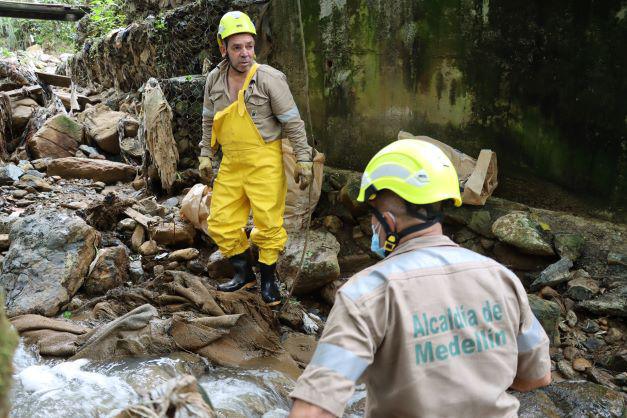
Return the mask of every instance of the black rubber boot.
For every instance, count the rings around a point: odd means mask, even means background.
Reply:
[[[261,293],[263,301],[269,306],[274,306],[280,304],[280,297],[281,297],[278,286],[276,281],[276,277],[275,273],[276,269],[276,263],[271,265],[267,265],[260,262],[259,264],[260,268],[261,280]]]
[[[252,268],[251,257],[249,251],[228,258],[235,271],[234,277],[228,282],[218,285],[217,290],[225,292],[232,292],[243,288],[246,289],[255,286],[256,282],[256,278]]]

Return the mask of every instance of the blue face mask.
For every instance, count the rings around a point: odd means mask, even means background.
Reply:
[[[385,250],[384,248],[380,246],[379,239],[379,235],[374,225],[372,227],[373,235],[372,233],[371,247],[371,251],[377,255],[381,258],[385,258]]]

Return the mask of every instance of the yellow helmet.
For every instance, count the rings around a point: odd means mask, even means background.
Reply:
[[[385,189],[392,191],[408,202],[416,204],[428,204],[450,199],[454,201],[455,206],[461,206],[462,202],[460,192],[458,176],[452,163],[438,147],[425,141],[410,139],[396,141],[381,149],[369,162],[363,174],[359,193],[357,200],[361,202],[373,199],[378,191]]]
[[[222,40],[227,38],[232,35],[240,33],[249,33],[253,35],[257,35],[255,27],[248,15],[239,11],[229,11],[220,19],[217,36],[217,41],[220,47],[222,46]]]

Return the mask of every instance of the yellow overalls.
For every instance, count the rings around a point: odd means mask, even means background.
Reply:
[[[259,247],[259,262],[269,265],[275,264],[287,240],[287,234],[283,226],[283,219],[287,186],[283,165],[281,141],[276,140],[266,144],[245,107],[244,94],[259,65],[254,63],[248,74],[235,102],[215,114],[213,121],[211,147],[215,146],[216,141],[221,145],[223,153],[220,169],[214,183],[209,216],[207,220],[209,234],[227,258],[243,253],[250,245],[243,229],[246,225],[252,207],[254,226],[251,235],[251,241]]]

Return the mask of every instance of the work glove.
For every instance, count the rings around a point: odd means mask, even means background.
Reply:
[[[212,163],[211,157],[205,156],[201,156],[199,159],[199,170],[201,179],[207,184],[210,184],[213,178],[213,174]]]
[[[313,177],[313,162],[303,161],[297,161],[296,167],[294,175],[294,181],[299,184],[300,190],[304,190],[309,186],[312,181]]]

